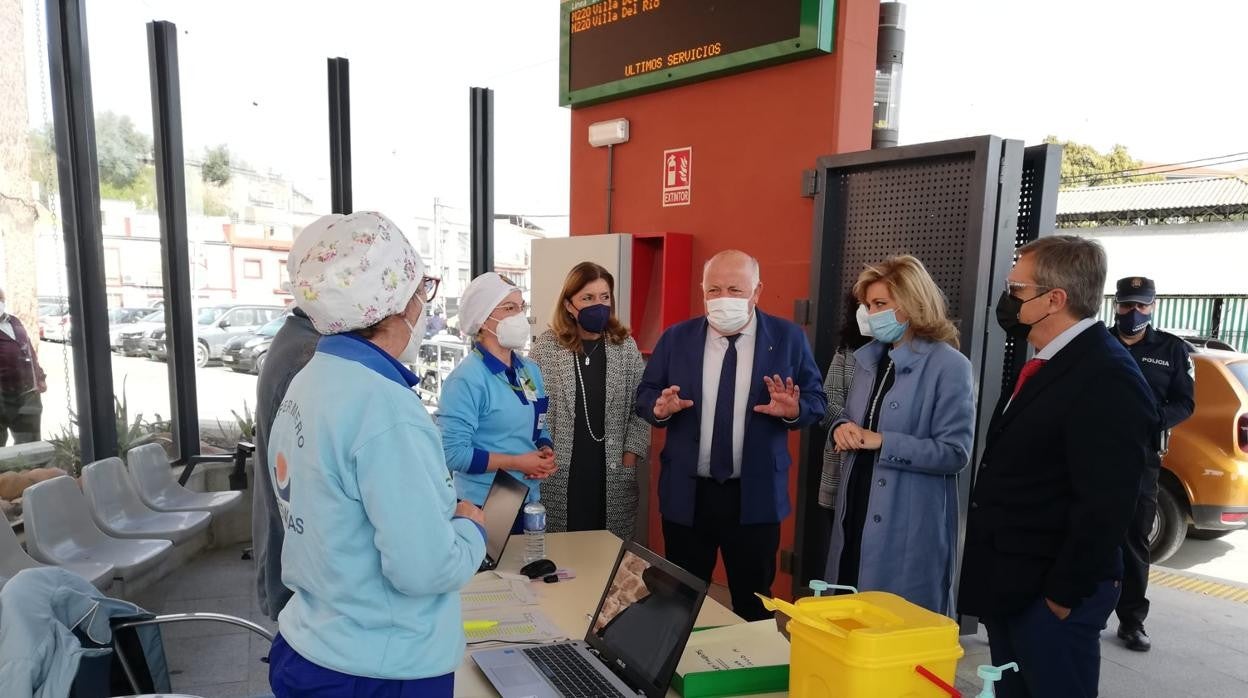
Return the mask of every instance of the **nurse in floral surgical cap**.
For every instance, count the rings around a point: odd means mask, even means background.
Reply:
[[[438,431],[414,391],[418,379],[402,363],[414,361],[424,334],[425,308],[437,293],[438,279],[426,276],[423,264],[398,227],[379,213],[325,216],[301,231],[288,259],[297,303],[323,336],[312,359],[293,379],[276,416],[267,448],[277,505],[286,524],[282,580],[294,595],[279,617],[279,633],[270,653],[270,683],[277,698],[361,695],[452,696],[455,670],[465,649],[458,590],[476,573],[485,553],[484,517],[473,503],[457,502]]]

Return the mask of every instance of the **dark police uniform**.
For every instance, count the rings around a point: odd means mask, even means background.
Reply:
[[[1141,487],[1134,520],[1124,543],[1123,552],[1125,570],[1121,596],[1116,610],[1120,621],[1120,634],[1141,629],[1150,607],[1146,596],[1150,559],[1148,540],[1155,517],[1161,456],[1166,450],[1169,430],[1186,420],[1194,411],[1194,368],[1187,343],[1174,335],[1154,329],[1150,323],[1139,341],[1126,347],[1136,361],[1153,393],[1158,407],[1158,423]],[[1117,299],[1131,303],[1136,299],[1155,298],[1154,283],[1141,277],[1129,277],[1118,282]],[[1116,328],[1110,331],[1121,339],[1121,328]]]

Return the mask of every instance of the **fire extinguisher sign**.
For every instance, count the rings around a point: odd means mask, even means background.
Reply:
[[[691,201],[691,184],[692,146],[666,150],[663,152],[662,207],[690,205]]]

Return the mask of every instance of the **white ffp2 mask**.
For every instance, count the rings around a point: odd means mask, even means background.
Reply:
[[[409,339],[404,349],[397,358],[401,363],[410,364],[414,364],[418,362],[419,358],[419,350],[425,336],[427,321],[427,316],[422,312],[418,320],[414,325],[408,324],[404,318],[404,322],[408,325],[410,332]]]
[[[873,336],[868,318],[869,314],[867,307],[864,305],[859,305],[856,314],[856,320],[859,331],[862,336],[866,338],[872,338]]]
[[[517,314],[500,320],[494,333],[502,347],[513,350],[523,349],[529,338],[529,324],[525,315]]]
[[[722,334],[726,335],[736,333],[748,324],[751,311],[748,298],[716,298],[706,302],[708,321],[712,327]]]

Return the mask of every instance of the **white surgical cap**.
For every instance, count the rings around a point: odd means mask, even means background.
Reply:
[[[473,280],[464,292],[460,300],[458,317],[461,331],[470,337],[475,336],[493,311],[504,299],[519,288],[495,272],[486,272]]]

